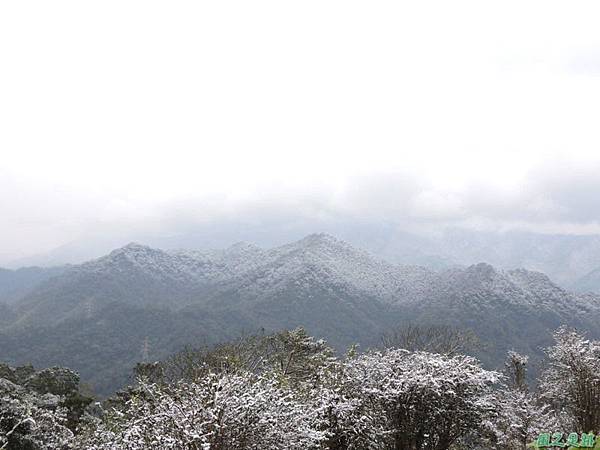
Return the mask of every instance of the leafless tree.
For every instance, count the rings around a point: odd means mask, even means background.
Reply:
[[[467,353],[476,349],[480,348],[481,344],[477,336],[470,330],[465,330],[445,325],[430,325],[424,326],[411,324],[382,335],[381,344],[382,348],[400,348],[412,351],[424,351],[452,356],[463,353]]]
[[[504,373],[508,380],[509,386],[511,389],[515,389],[524,392],[528,391],[527,382],[527,371],[528,357],[513,351],[509,351],[505,363]]]

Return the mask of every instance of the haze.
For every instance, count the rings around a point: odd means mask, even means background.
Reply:
[[[298,222],[317,231],[326,224],[357,221],[385,222],[400,229],[433,231],[450,226],[570,233],[600,232],[600,132],[600,33],[597,22],[600,6],[595,2],[360,2],[346,1],[174,3],[147,1],[62,2],[2,2],[0,13],[0,265],[80,240],[123,241],[201,229],[209,235],[227,229],[232,239],[250,226],[291,230]]]

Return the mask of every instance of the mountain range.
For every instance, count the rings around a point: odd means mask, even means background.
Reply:
[[[546,234],[537,232],[513,230],[507,231],[485,231],[454,227],[436,231],[408,232],[393,224],[383,223],[342,221],[322,224],[318,227],[357,247],[366,249],[378,257],[394,263],[420,265],[431,269],[438,270],[459,266],[467,266],[484,261],[500,269],[509,270],[517,267],[545,273],[555,282],[568,289],[580,292],[594,291],[600,294],[600,235]],[[249,224],[243,228],[227,226],[200,226],[195,229],[167,234],[151,234],[134,237],[143,240],[153,247],[167,249],[187,248],[208,249],[216,245],[224,247],[241,238],[249,242],[255,242],[266,248],[271,248],[302,237],[314,229],[315,225],[299,221],[294,227],[282,227],[260,222]],[[66,264],[79,264],[107,253],[125,243],[125,237],[103,236],[87,236],[46,253],[6,263],[13,268],[28,266],[54,267]]]
[[[597,337],[596,324],[600,318],[600,295],[571,293],[554,283],[544,273],[521,269],[499,269],[485,263],[434,269],[421,266],[388,262],[327,234],[312,234],[298,241],[268,249],[245,243],[214,251],[163,250],[133,243],[85,263],[51,269],[31,269],[31,282],[16,283],[9,275],[20,271],[6,272],[0,279],[0,360],[13,364],[32,363],[37,366],[63,365],[74,368],[101,395],[108,394],[127,382],[133,366],[147,355],[151,359],[163,358],[187,345],[209,345],[247,333],[303,326],[313,335],[325,338],[340,352],[356,342],[364,348],[378,345],[383,333],[408,324],[446,324],[474,331],[484,344],[476,353],[488,367],[497,367],[507,350],[513,349],[539,357],[541,348],[549,344],[552,331],[562,324],[572,325]]]

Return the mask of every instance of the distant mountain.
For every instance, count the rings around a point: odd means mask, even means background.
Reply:
[[[458,266],[467,266],[484,261],[498,268],[507,270],[518,267],[545,273],[554,281],[563,287],[577,289],[579,280],[600,267],[600,235],[546,234],[522,231],[491,232],[459,228],[449,228],[435,232],[416,233],[403,231],[393,224],[337,220],[319,227],[343,239],[350,244],[367,250],[378,257],[397,264],[425,266],[436,271]],[[267,225],[260,222],[244,228],[230,224],[200,226],[193,231],[163,235],[139,235],[134,239],[141,239],[153,246],[165,249],[186,248],[198,248],[207,249],[216,246],[225,246],[241,237],[251,242],[256,242],[265,247],[279,246],[283,243],[306,235],[307,231],[315,228],[314,224],[301,222],[285,227],[274,224]],[[93,236],[63,246],[49,253],[13,262],[9,267],[20,267],[24,265],[54,266],[69,263],[80,263],[101,255],[122,244],[120,239],[103,236]]]
[[[241,242],[223,250],[206,251],[178,250],[165,251],[137,244],[129,244],[102,257],[67,269],[62,273],[39,284],[6,312],[10,320],[0,321],[0,359],[15,364],[31,362],[38,366],[58,364],[75,368],[102,393],[107,393],[126,382],[131,368],[141,359],[143,342],[149,342],[151,359],[162,358],[186,345],[209,344],[234,337],[240,333],[304,326],[312,334],[326,338],[340,350],[355,342],[365,347],[377,345],[382,333],[406,323],[452,324],[475,331],[486,345],[479,356],[490,366],[496,366],[510,348],[536,355],[549,342],[551,333],[559,324],[569,324],[598,335],[595,324],[600,317],[600,297],[572,294],[557,286],[544,274],[521,269],[501,271],[488,264],[454,267],[437,272],[425,267],[393,264],[379,259],[327,234],[313,234],[295,242],[267,250]]]
[[[198,255],[194,257],[181,253],[174,254],[133,243],[122,248],[115,250],[108,255],[71,268],[61,276],[48,280],[19,302],[16,309],[20,316],[15,326],[40,324],[54,325],[68,319],[73,319],[87,316],[111,303],[118,302],[141,307],[159,306],[173,309],[184,304],[194,302],[203,295],[206,289],[223,277],[226,267]]]
[[[9,325],[15,320],[15,316],[14,312],[10,306],[5,303],[0,303],[0,329]]]
[[[44,268],[38,267],[29,267],[16,270],[9,270],[0,268],[0,302],[8,304],[13,304],[30,292],[41,283],[55,276],[62,274],[68,267],[62,267]]]
[[[476,355],[489,366],[495,366],[501,361],[508,349],[513,349],[533,357],[541,356],[541,349],[551,344],[551,332],[564,324],[598,335],[597,322],[600,318],[600,296],[589,295],[585,296],[570,293],[555,284],[544,274],[523,269],[503,271],[483,262],[466,268],[449,269],[440,273],[422,299],[410,308],[405,308],[405,313],[413,323],[441,323],[474,330],[485,346]]]
[[[327,234],[313,234],[299,241],[261,253],[258,260],[254,259],[251,266],[238,268],[213,302],[219,303],[229,293],[235,292],[235,303],[260,301],[285,294],[290,288],[311,290],[317,284],[321,286],[334,287],[349,297],[360,298],[375,298],[391,304],[400,294],[407,298],[417,294],[413,291],[419,287],[419,282],[434,274],[424,267],[408,266],[399,266],[374,258],[373,256]]]
[[[70,264],[79,264],[101,256],[135,239],[125,239],[121,236],[117,237],[113,237],[102,235],[93,235],[70,242],[64,244],[47,252],[32,255],[8,261],[3,265],[9,268],[35,267],[53,267],[62,266]]]
[[[589,292],[600,293],[600,267],[593,270],[571,283],[571,288],[575,291],[584,293]]]
[[[374,253],[390,261],[400,263],[422,264],[434,268],[445,268],[470,265],[483,261],[502,269],[512,269],[517,267],[545,273],[559,285],[569,288],[579,279],[600,266],[600,235],[573,235],[545,234],[521,231],[493,232],[476,231],[457,228],[450,228],[439,234],[418,236],[412,234],[392,231],[379,235],[377,239],[371,239],[367,233],[360,244]]]

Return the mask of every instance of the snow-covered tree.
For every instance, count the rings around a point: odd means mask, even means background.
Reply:
[[[599,402],[600,345],[564,328],[556,331],[556,345],[548,349],[549,362],[541,384],[540,395],[534,396],[527,385],[527,357],[511,351],[508,355],[504,375],[483,369],[476,359],[466,356],[394,349],[357,354],[354,348],[345,358],[335,358],[328,344],[308,336],[304,330],[298,329],[269,335],[252,336],[208,351],[183,353],[164,363],[149,363],[138,367],[139,383],[106,403],[96,418],[80,422],[82,400],[76,396],[79,378],[71,371],[55,368],[41,371],[0,368],[0,450],[86,449],[91,450],[140,450],[145,449],[214,450],[522,450],[541,433],[557,430],[587,432],[597,430],[595,409]]]
[[[318,340],[307,334],[303,328],[297,328],[290,331],[284,331],[267,337],[265,341],[266,349],[266,359],[269,367],[282,377],[296,382],[307,381],[317,376],[321,368],[334,361],[333,351],[323,339]]]
[[[321,448],[331,450],[356,450],[381,449],[383,443],[380,437],[383,432],[383,423],[380,417],[380,412],[371,408],[359,389],[360,381],[352,377],[356,372],[349,371],[347,361],[329,364],[321,370],[316,382],[309,388],[306,403],[314,412],[313,417],[315,421],[313,425],[315,429],[324,432],[324,438]]]
[[[506,360],[504,373],[508,384],[496,392],[498,408],[498,416],[489,424],[490,438],[490,443],[485,447],[510,450],[525,450],[530,443],[542,432],[559,429],[556,416],[550,406],[541,402],[536,395],[529,392],[526,376],[527,370],[528,357],[510,350]]]
[[[562,327],[554,333],[555,344],[546,351],[548,359],[548,366],[542,375],[540,387],[547,402],[560,411],[562,410],[572,418],[574,431],[582,432],[596,431],[600,429],[600,368],[600,342],[587,339],[575,331]]]
[[[348,362],[349,373],[356,384],[356,388],[374,415],[380,417],[382,430],[378,438],[384,444],[382,448],[395,450],[446,449],[480,429],[482,424],[494,417],[497,409],[492,391],[493,386],[501,376],[495,372],[483,370],[474,358],[463,356],[452,357],[422,352],[411,352],[404,350],[388,350],[384,352],[370,352]]]
[[[323,340],[319,340],[309,335],[302,327],[291,330],[285,330],[271,334],[261,334],[244,336],[231,342],[223,343],[209,349],[202,348],[198,349],[186,348],[161,363],[151,363],[139,364],[136,368],[136,373],[157,382],[175,382],[182,379],[194,381],[203,377],[208,373],[244,373],[249,372],[257,374],[266,373],[276,374],[291,383],[306,381],[318,374],[320,369],[335,360],[333,349]]]
[[[197,382],[181,382],[170,386],[140,383],[138,395],[131,398],[123,411],[114,410],[99,427],[84,438],[82,445],[91,450],[128,449],[234,450],[317,449],[324,438],[324,433],[314,429],[314,411],[296,398],[294,392],[280,386],[276,380],[249,374],[216,374],[212,373]]]
[[[73,434],[67,426],[67,410],[60,406],[61,397],[49,393],[41,395],[27,390],[5,379],[0,378],[0,450],[54,450],[72,448],[69,447]]]

